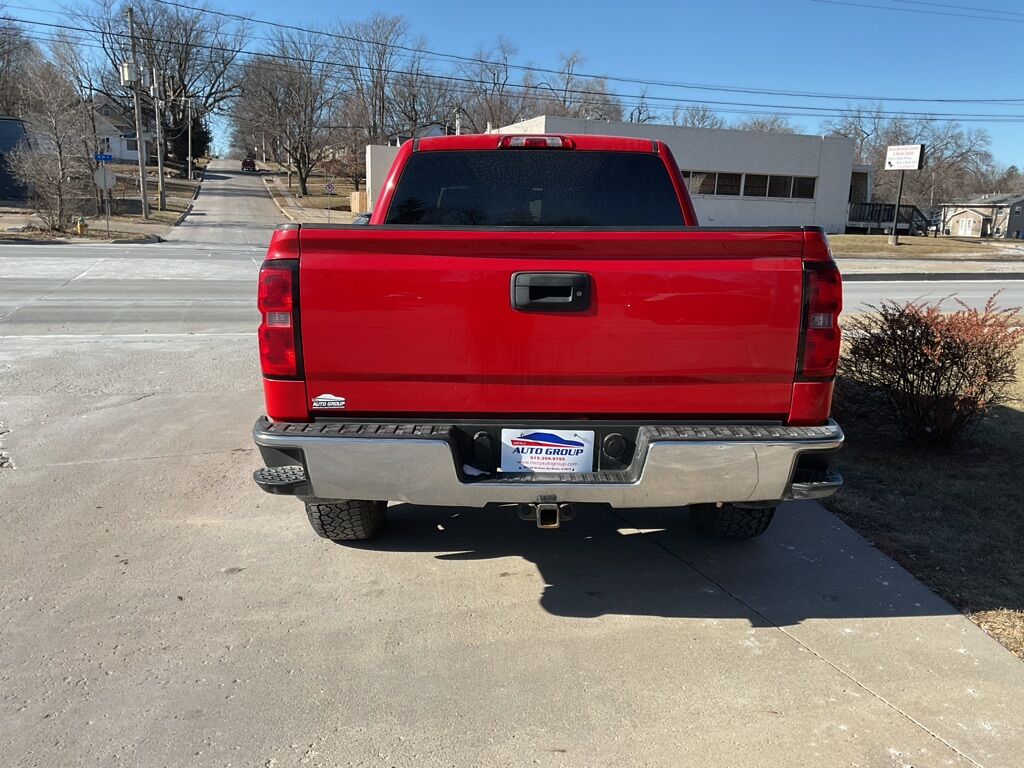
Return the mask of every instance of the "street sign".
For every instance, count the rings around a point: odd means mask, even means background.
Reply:
[[[329,195],[334,193],[335,191],[335,187],[333,183],[327,183],[325,187],[325,192]]]
[[[94,154],[94,161],[102,163],[111,162],[113,158],[111,154]]]
[[[920,170],[922,166],[924,157],[924,144],[912,144],[910,145],[898,145],[888,146],[885,164],[885,170]]]
[[[112,170],[104,166],[97,169],[94,173],[94,181],[96,186],[100,189],[105,191],[113,189],[116,181],[116,175]]]

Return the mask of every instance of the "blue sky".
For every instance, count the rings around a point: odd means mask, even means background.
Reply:
[[[375,9],[406,17],[414,34],[424,36],[429,49],[468,55],[501,34],[519,46],[518,62],[544,67],[557,67],[559,53],[580,50],[586,57],[584,72],[705,84],[892,97],[1021,99],[1020,104],[917,104],[888,100],[883,107],[892,110],[1021,115],[1022,123],[967,122],[963,124],[987,129],[992,138],[992,151],[1000,163],[1024,166],[1024,93],[1010,55],[1024,35],[1024,3],[983,0],[851,0],[849,4],[803,0],[784,0],[780,2],[653,0],[644,3],[520,0],[468,3],[449,0],[391,0],[387,3],[331,4],[297,0],[284,4],[270,0],[209,0],[214,7],[290,24],[318,24],[337,18],[361,18]],[[767,104],[842,107],[843,101],[661,88],[649,92],[681,99],[758,102]],[[27,0],[8,0],[7,15],[54,22],[48,11],[60,9],[58,0],[36,0],[30,12]],[[819,118],[792,118],[806,133],[818,132]],[[637,93],[640,86],[612,83],[610,89],[623,93]]]

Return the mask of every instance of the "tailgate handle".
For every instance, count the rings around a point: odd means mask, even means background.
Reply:
[[[512,274],[511,287],[511,302],[514,309],[522,311],[575,312],[586,311],[591,306],[592,288],[591,275],[584,273],[546,272],[520,273]]]

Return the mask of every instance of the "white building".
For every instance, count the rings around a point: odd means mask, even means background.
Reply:
[[[94,111],[95,126],[101,153],[111,154],[114,162],[138,162],[138,146],[133,119],[121,114],[114,104],[107,102],[97,107]],[[148,156],[155,152],[155,142],[153,134],[144,130],[143,135],[144,146]]]
[[[636,137],[663,141],[669,146],[686,178],[700,224],[707,226],[821,226],[831,233],[841,233],[846,229],[851,194],[864,201],[870,200],[870,177],[865,168],[857,167],[858,178],[854,179],[854,141],[844,137],[754,132],[725,129],[712,129],[541,116],[498,129],[500,133],[596,134]]]
[[[593,134],[637,137],[663,141],[670,147],[685,176],[700,223],[706,226],[820,226],[830,233],[842,233],[847,228],[851,202],[865,203],[871,200],[872,173],[869,166],[854,166],[854,140],[843,137],[754,132],[725,129],[689,128],[669,125],[616,122],[541,116],[497,129],[498,133],[535,134]],[[367,186],[371,204],[376,199],[398,147],[367,147]]]

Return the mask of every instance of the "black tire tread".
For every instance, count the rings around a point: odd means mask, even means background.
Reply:
[[[694,506],[693,517],[699,531],[703,534],[712,538],[738,540],[755,538],[765,532],[773,520],[776,507],[752,508],[741,508],[728,504],[718,507],[712,504]]]
[[[317,500],[306,502],[306,511],[311,526],[319,536],[334,541],[358,541],[370,539],[380,531],[385,522],[387,506],[387,501],[349,500]]]

